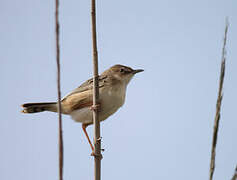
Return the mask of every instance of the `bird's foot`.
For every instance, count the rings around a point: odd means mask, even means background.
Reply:
[[[96,154],[95,149],[93,146],[91,156],[95,156],[93,157],[97,158],[101,160],[103,157],[101,153],[102,150],[103,153],[105,149],[100,149],[101,151],[97,152]],[[102,137],[100,137],[95,141],[95,145],[97,145],[101,143]]]
[[[99,102],[97,105],[92,105],[90,108],[90,110],[99,112],[101,110],[101,106]]]
[[[94,152],[96,151],[92,151],[91,156],[93,156],[98,159],[101,160],[103,158],[102,154],[98,154]]]

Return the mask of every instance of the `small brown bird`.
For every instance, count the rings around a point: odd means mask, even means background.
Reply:
[[[99,120],[102,121],[106,119],[111,115],[115,113],[124,103],[125,99],[127,85],[135,74],[144,71],[141,69],[133,70],[132,68],[122,65],[115,65],[110,68],[102,73],[99,77],[99,99],[100,107],[99,116]],[[91,110],[91,107],[93,103],[93,79],[89,79],[84,83],[62,99],[61,102],[62,113],[70,115],[76,122],[82,122],[82,128],[84,132],[91,147],[92,151],[94,151],[94,148],[87,133],[86,128],[89,124],[90,126],[93,122],[93,114]],[[36,113],[46,111],[57,112],[57,102],[45,102],[41,103],[27,103],[22,105],[23,108],[22,113]]]

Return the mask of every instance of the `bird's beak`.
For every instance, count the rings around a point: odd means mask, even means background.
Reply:
[[[142,69],[136,69],[138,70],[133,70],[132,74],[133,73],[134,74],[145,71]]]

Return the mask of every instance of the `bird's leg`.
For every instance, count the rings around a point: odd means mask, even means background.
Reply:
[[[86,130],[86,129],[89,124],[82,124],[82,128],[84,132],[89,143],[92,150],[93,153],[94,151],[94,147],[91,142]]]
[[[93,146],[87,133],[86,129],[89,124],[82,124],[82,128],[90,145],[92,150],[91,156],[96,156],[94,157],[102,159],[103,158],[101,154],[99,155],[96,154],[94,150],[94,146]],[[100,139],[97,140],[100,141],[101,141],[101,137]]]

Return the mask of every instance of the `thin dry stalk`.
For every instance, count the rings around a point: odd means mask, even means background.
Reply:
[[[235,171],[231,180],[237,180],[237,167],[236,165]]]
[[[93,105],[94,109],[93,113],[94,131],[94,145],[95,149],[94,156],[94,179],[96,180],[100,180],[101,178],[101,161],[102,157],[101,152],[101,147],[100,128],[99,116],[98,112],[99,96],[98,77],[98,56],[97,45],[96,26],[96,4],[95,0],[91,0],[91,14],[92,30],[92,34],[93,54],[93,75],[94,73],[93,80]]]
[[[227,19],[226,21],[226,25],[225,29],[223,46],[222,51],[221,71],[220,74],[219,87],[218,96],[216,106],[216,111],[213,132],[212,144],[211,155],[210,167],[209,174],[209,180],[212,180],[215,168],[215,164],[216,148],[217,141],[218,135],[219,124],[220,116],[221,106],[223,95],[222,91],[223,87],[225,71],[226,55],[226,46],[228,27],[229,25]]]
[[[58,141],[59,145],[59,180],[63,180],[63,142],[62,127],[62,123],[61,106],[61,97],[60,73],[60,54],[59,37],[59,20],[58,16],[59,12],[59,0],[55,0],[56,8],[55,15],[55,19],[56,43],[56,53],[57,71],[57,83],[58,101],[58,112],[59,130],[59,137]]]

